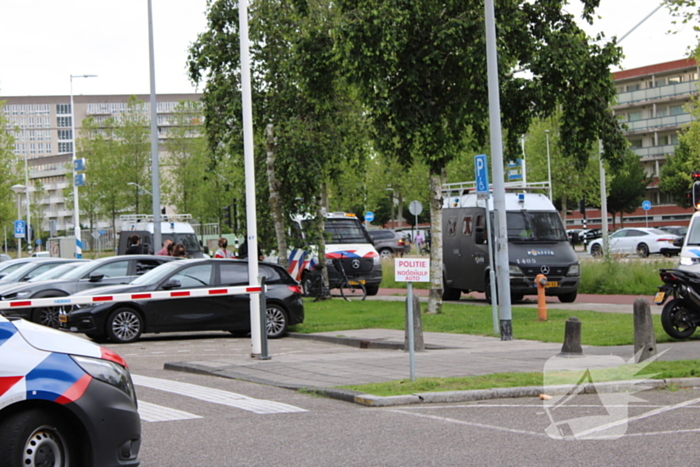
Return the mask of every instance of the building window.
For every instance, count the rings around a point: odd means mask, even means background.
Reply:
[[[636,111],[638,112],[629,112],[628,115],[628,121],[633,122],[633,121],[637,121],[642,119],[642,112],[640,111]]]
[[[677,133],[673,133],[675,134],[670,135],[670,144],[677,145],[679,144],[679,137]]]
[[[656,112],[656,116],[659,117],[664,117],[668,115],[668,110],[665,108],[661,109],[657,108]]]
[[[669,77],[668,79],[668,83],[671,84],[678,84],[682,82],[682,77],[680,76],[676,76],[674,77]]]
[[[633,139],[629,140],[630,143],[632,148],[642,148],[643,146],[643,140],[641,139]]]
[[[71,108],[70,104],[57,104],[56,107],[56,113],[59,115],[70,115],[71,113]]]
[[[678,105],[676,106],[670,106],[669,109],[670,115],[680,115],[685,113],[682,105]]]
[[[72,139],[71,135],[72,131],[68,129],[61,129],[63,130],[58,130],[58,139],[61,140],[70,140]]]
[[[626,86],[626,91],[628,92],[635,91],[639,90],[641,86],[640,85],[638,82],[637,84],[633,84],[629,85]]]
[[[70,127],[71,125],[71,117],[57,117],[57,126],[60,127]]]
[[[61,153],[67,153],[72,152],[72,143],[70,142],[59,142],[58,145],[58,152]]]

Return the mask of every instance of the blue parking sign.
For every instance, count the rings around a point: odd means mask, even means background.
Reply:
[[[26,225],[24,220],[16,220],[14,223],[14,237],[17,238],[25,238],[26,234]]]
[[[476,189],[477,193],[489,193],[488,171],[487,162],[487,158],[486,154],[475,155],[474,163],[476,175]]]

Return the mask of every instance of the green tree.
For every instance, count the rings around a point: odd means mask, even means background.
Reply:
[[[259,231],[274,231],[265,226],[265,220],[274,219],[275,240],[268,236],[269,243],[276,243],[280,258],[286,260],[286,247],[289,216],[303,206],[310,207],[320,222],[320,208],[328,206],[329,184],[338,178],[336,168],[344,161],[362,162],[363,148],[362,127],[363,113],[356,103],[356,93],[343,82],[333,57],[334,42],[330,32],[334,9],[330,2],[261,0],[252,4],[250,10],[251,61],[253,80],[254,127],[256,132],[256,170],[258,193],[257,213],[270,212],[271,216],[259,215]],[[229,0],[210,1],[207,14],[208,30],[200,35],[190,49],[189,63],[190,77],[196,83],[205,82],[203,101],[207,136],[215,157],[209,167],[214,170],[226,155],[241,154],[241,123],[240,68],[237,1]],[[325,251],[318,221],[316,232],[320,252]]]
[[[488,105],[483,1],[456,0],[437,2],[354,0],[342,0],[338,3],[343,14],[337,33],[340,51],[349,76],[357,83],[372,120],[377,146],[382,153],[395,155],[405,167],[421,159],[429,169],[433,248],[431,252],[431,288],[428,312],[440,312],[442,289],[441,207],[443,172],[450,161],[467,149],[469,142],[484,147],[488,131]],[[562,110],[561,143],[564,152],[573,156],[579,168],[585,168],[591,143],[601,137],[605,145],[605,158],[617,166],[626,144],[617,121],[608,109],[616,94],[608,68],[619,61],[621,51],[612,43],[600,45],[586,36],[570,14],[563,12],[563,0],[500,1],[496,13],[502,117],[506,138],[506,161],[519,153],[518,136],[526,132],[534,116],[550,116],[558,107]],[[596,0],[583,0],[585,19],[591,22]],[[524,77],[515,70],[530,71],[532,78]]]
[[[623,166],[615,173],[609,187],[609,193],[607,199],[607,208],[612,216],[614,225],[615,214],[620,212],[620,228],[624,227],[624,213],[632,213],[641,206],[646,194],[646,188],[652,179],[647,175],[643,168],[639,163],[639,157],[630,150],[625,156]]]
[[[700,153],[692,151],[688,141],[683,137],[681,137],[673,155],[669,155],[665,164],[660,167],[659,188],[661,192],[668,194],[675,203],[684,208],[692,207],[692,200],[687,196],[693,184],[692,173],[700,169]],[[691,123],[691,127],[695,126],[695,123]]]
[[[12,133],[4,130],[7,128],[7,120],[4,113],[5,101],[0,101],[0,174],[0,214],[0,225],[8,229],[12,229],[12,223],[16,217],[16,196],[10,187],[19,182],[19,178],[15,169],[16,161],[14,154],[14,138]]]
[[[150,130],[150,120],[146,103],[131,95],[127,101],[125,109],[115,120],[114,135],[118,142],[119,157],[124,163],[120,171],[120,178],[123,184],[133,183],[144,188],[150,186],[149,169],[151,165]],[[130,186],[135,213],[151,212],[152,203],[150,194],[135,186]]]

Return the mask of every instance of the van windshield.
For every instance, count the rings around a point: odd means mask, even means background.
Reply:
[[[551,242],[568,241],[567,236],[560,217],[557,212],[547,211],[519,211],[515,212],[507,212],[506,215],[508,238],[509,241],[537,242]]]
[[[187,253],[197,253],[201,251],[200,245],[198,240],[195,234],[191,233],[166,233],[162,234],[162,238],[163,242],[168,239],[174,242],[175,244],[180,243],[184,245]]]
[[[372,243],[368,235],[360,223],[356,218],[346,218],[330,219],[325,219],[324,229],[327,238],[326,242],[332,244]],[[304,229],[306,230],[309,226],[309,222],[304,220]]]
[[[692,222],[691,220],[690,228],[687,234],[687,240],[686,245],[696,245],[694,246],[700,245],[700,222]]]

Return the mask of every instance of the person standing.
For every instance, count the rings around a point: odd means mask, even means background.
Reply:
[[[221,238],[218,240],[218,244],[219,248],[215,253],[214,257],[217,258],[232,258],[234,257],[233,253],[227,250],[228,243],[226,238]]]
[[[170,256],[170,252],[172,249],[168,247],[173,244],[173,241],[169,239],[166,239],[163,244],[163,248],[156,253],[156,255],[161,256]]]
[[[184,245],[180,243],[176,243],[173,248],[172,255],[174,257],[187,258],[186,250]]]
[[[420,254],[423,243],[423,237],[420,231],[419,230],[416,234],[415,239],[415,243],[417,248],[417,252]]]
[[[129,239],[129,246],[125,252],[125,255],[138,254],[144,254],[144,249],[142,244],[141,246],[141,240],[139,235],[133,234]]]

